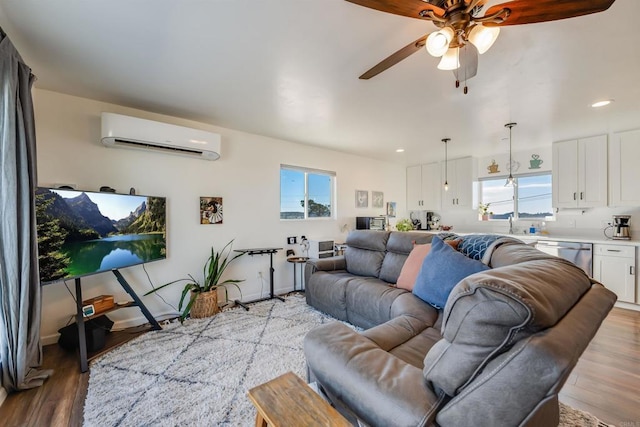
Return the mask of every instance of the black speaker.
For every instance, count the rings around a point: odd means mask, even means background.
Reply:
[[[106,335],[111,329],[114,322],[107,317],[103,315],[85,322],[85,332],[87,348],[87,352],[95,352],[105,347]],[[79,348],[79,340],[77,324],[73,323],[58,330],[60,334],[58,344],[63,348],[67,350],[74,350]]]

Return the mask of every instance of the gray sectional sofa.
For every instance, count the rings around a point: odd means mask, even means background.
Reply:
[[[469,276],[458,283],[451,293],[443,310],[438,310],[406,291],[393,286],[414,243],[430,242],[433,235],[427,233],[356,230],[348,235],[345,256],[311,261],[306,268],[306,302],[320,310],[365,329],[359,333],[337,321],[315,328],[305,338],[304,349],[311,381],[315,381],[338,409],[355,424],[375,426],[553,426],[559,422],[558,393],[584,350],[615,302],[615,295],[585,275],[581,269],[566,261],[543,253],[514,239],[499,239],[487,249],[483,260],[492,269]]]

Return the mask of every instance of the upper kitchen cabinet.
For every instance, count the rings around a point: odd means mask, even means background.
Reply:
[[[409,210],[436,210],[440,209],[440,167],[438,163],[431,163],[429,164],[413,166],[407,168],[407,205]]]
[[[461,158],[462,159],[450,160],[447,162],[446,169],[444,162],[442,165],[442,182],[444,185],[445,178],[448,183],[448,190],[445,190],[443,184],[441,187],[441,202],[443,210],[451,209],[466,208],[471,209],[473,206],[473,183],[474,179],[477,175],[477,160],[471,157]]]
[[[609,175],[611,195],[611,206],[640,206],[640,130],[635,130],[626,132],[614,133],[610,149],[609,170]]]
[[[608,148],[606,135],[592,137],[553,143],[553,192],[552,199],[554,207],[563,208],[599,207],[607,205],[607,160]]]

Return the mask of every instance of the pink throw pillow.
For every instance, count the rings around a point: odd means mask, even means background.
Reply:
[[[426,244],[422,245],[415,245],[404,264],[399,275],[396,286],[400,288],[412,291],[424,260],[431,248],[431,244]]]

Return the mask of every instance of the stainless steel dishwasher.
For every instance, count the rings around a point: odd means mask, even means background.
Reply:
[[[592,243],[585,243],[562,241],[545,240],[536,242],[536,248],[544,252],[567,260],[575,264],[586,272],[592,278],[592,257],[593,247]]]

